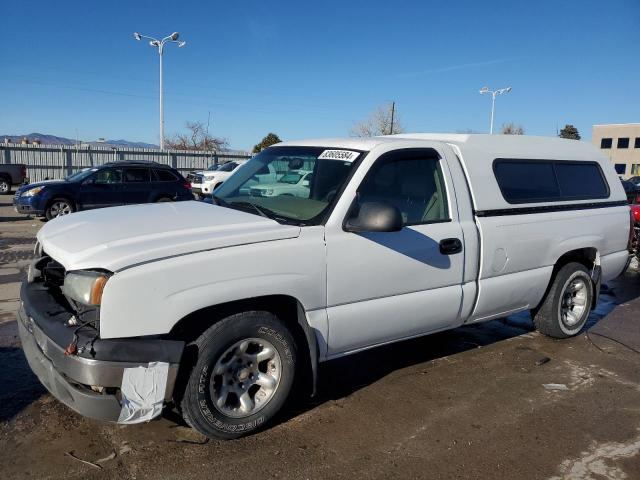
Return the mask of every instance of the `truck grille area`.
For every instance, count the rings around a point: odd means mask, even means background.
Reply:
[[[42,279],[47,287],[60,289],[64,282],[65,272],[66,274],[65,268],[58,262],[46,255],[45,255],[35,263],[34,267],[41,272]]]
[[[90,350],[93,343],[98,336],[100,307],[86,306],[66,297],[62,292],[66,271],[65,267],[42,251],[42,256],[33,262],[29,278],[31,287],[35,288],[48,298],[48,308],[44,311],[54,323],[61,323],[62,330],[58,330],[58,340],[69,340],[67,344],[60,344],[63,348],[75,341],[79,350]]]

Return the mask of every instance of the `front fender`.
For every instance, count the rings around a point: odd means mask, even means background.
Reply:
[[[104,290],[100,316],[100,338],[113,338],[164,334],[169,333],[178,321],[189,314],[204,308],[228,302],[270,295],[287,295],[297,299],[306,312],[326,307],[326,271],[323,227],[304,227],[300,236],[296,238],[223,248],[149,262],[121,270],[111,277]]]

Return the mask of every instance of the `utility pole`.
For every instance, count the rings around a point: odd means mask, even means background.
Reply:
[[[390,133],[392,136],[394,128],[394,123],[395,105],[395,101],[393,101],[391,105],[391,116],[390,129]]]

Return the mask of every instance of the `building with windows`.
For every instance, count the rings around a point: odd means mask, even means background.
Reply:
[[[592,134],[592,142],[614,165],[617,173],[624,178],[628,178],[634,176],[640,176],[640,123],[631,123],[627,124],[611,124],[593,125]]]

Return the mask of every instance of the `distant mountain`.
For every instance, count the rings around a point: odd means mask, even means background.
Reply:
[[[67,138],[44,134],[38,133],[29,133],[31,134],[13,135],[0,135],[0,141],[4,141],[5,137],[6,138],[10,139],[11,143],[20,143],[25,136],[30,142],[34,140],[39,140],[42,144],[61,145],[72,145],[76,143],[75,141]]]
[[[107,140],[104,142],[110,145],[119,146],[126,146],[138,148],[159,148],[158,145],[151,144],[143,142],[135,142],[129,141],[122,139],[117,140]]]
[[[11,135],[0,135],[0,142],[3,142],[5,138],[9,138],[12,143],[20,143],[25,136],[30,142],[37,140],[44,145],[75,145],[77,140],[52,135],[37,133],[29,133],[31,134]],[[156,145],[143,142],[134,142],[122,139],[117,140],[91,141],[80,140],[81,144],[88,144],[92,146],[102,146],[106,145],[111,146],[122,146],[136,148],[158,148],[158,146]]]

